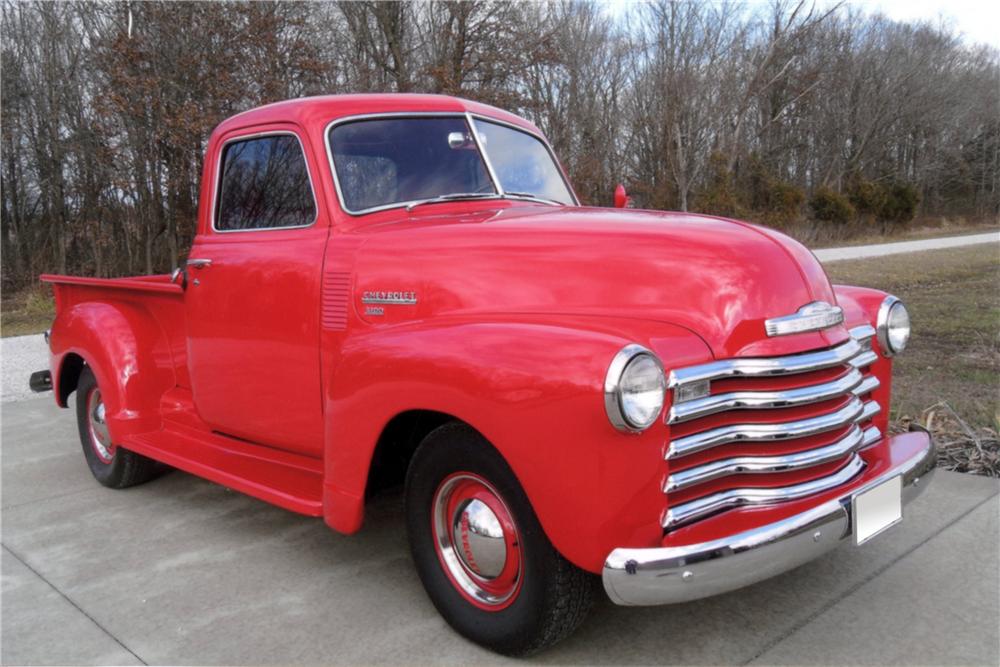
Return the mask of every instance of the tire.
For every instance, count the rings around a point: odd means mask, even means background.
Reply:
[[[594,598],[594,577],[565,560],[549,542],[521,486],[502,456],[472,428],[451,422],[428,434],[415,453],[406,474],[405,495],[407,527],[412,556],[422,583],[439,613],[461,635],[501,654],[520,657],[536,653],[570,635],[583,622]]]
[[[110,439],[106,425],[103,421],[104,409],[99,386],[90,368],[85,366],[81,373],[77,387],[76,408],[79,434],[85,457],[91,472],[96,480],[103,485],[110,488],[121,489],[143,483],[157,476],[163,468],[154,460],[114,445]]]

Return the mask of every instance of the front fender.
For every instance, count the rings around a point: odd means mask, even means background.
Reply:
[[[77,355],[90,367],[101,389],[107,410],[108,427],[113,440],[118,441],[130,434],[153,430],[160,427],[159,400],[163,393],[175,384],[173,366],[164,334],[152,316],[142,308],[131,304],[111,302],[80,302],[60,311],[53,324],[50,337],[50,364],[57,401],[64,395],[61,385],[64,367],[70,355]]]
[[[360,507],[371,459],[381,430],[395,415],[410,410],[431,410],[452,415],[475,428],[501,452],[523,487],[550,540],[569,561],[598,573],[609,550],[622,544],[649,544],[661,537],[660,518],[664,502],[660,487],[665,427],[661,421],[640,435],[618,433],[605,415],[602,383],[613,356],[625,345],[636,341],[659,353],[667,367],[705,360],[709,348],[689,331],[668,325],[632,321],[630,327],[620,320],[558,321],[439,321],[373,330],[348,341],[328,391],[326,471],[328,522],[339,530],[354,530],[360,525],[360,508],[354,516],[341,513],[335,505]]]
[[[877,326],[878,312],[881,304],[888,294],[882,290],[844,285],[834,285],[838,305],[844,309],[845,324],[850,328],[863,325]],[[888,433],[892,386],[892,359],[883,354],[876,335],[871,342],[873,349],[878,353],[878,359],[871,367],[871,371],[879,380],[879,387],[872,393],[872,397],[881,407],[881,411],[871,422],[884,433]]]

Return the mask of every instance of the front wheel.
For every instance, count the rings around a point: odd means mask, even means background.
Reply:
[[[94,478],[104,486],[119,489],[143,483],[155,477],[161,469],[156,461],[117,446],[112,442],[106,419],[106,406],[102,392],[91,369],[86,366],[81,373],[77,387],[76,405],[79,435],[86,460]]]
[[[434,605],[449,624],[462,635],[502,654],[522,656],[535,653],[567,636],[584,620],[593,600],[593,577],[565,560],[549,542],[515,476],[499,453],[470,427],[455,423],[444,425],[427,436],[414,455],[406,479],[406,512],[410,548],[420,577]]]

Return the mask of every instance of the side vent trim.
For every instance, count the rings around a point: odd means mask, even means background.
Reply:
[[[323,277],[322,294],[322,325],[324,329],[335,331],[346,331],[348,309],[350,301],[350,272],[326,272]]]

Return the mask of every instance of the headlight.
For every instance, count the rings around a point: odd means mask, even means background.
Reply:
[[[909,340],[911,328],[909,314],[903,303],[897,298],[893,296],[888,296],[883,301],[878,312],[877,327],[878,340],[884,356],[892,356],[904,350]]]
[[[642,346],[633,344],[625,347],[616,354],[608,370],[605,381],[605,406],[608,417],[614,427],[624,432],[636,432],[644,430],[655,422],[663,407],[666,383],[662,365],[654,354]]]

